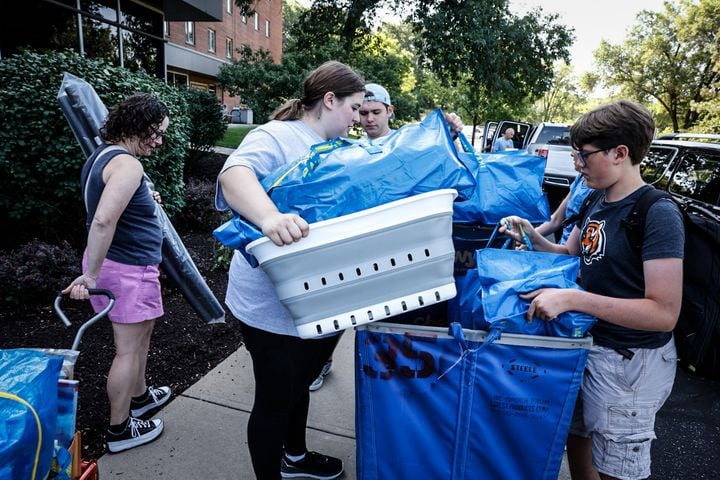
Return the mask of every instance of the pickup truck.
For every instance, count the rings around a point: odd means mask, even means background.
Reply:
[[[536,125],[515,121],[501,121],[499,122],[488,122],[484,125],[483,136],[486,142],[483,151],[489,152],[492,144],[510,126],[515,132],[513,139],[516,149],[526,149],[530,153],[545,157],[547,162],[544,174],[543,187],[546,192],[552,211],[556,208],[567,193],[569,187],[576,175],[571,154],[572,149],[569,136],[571,124],[543,122]]]

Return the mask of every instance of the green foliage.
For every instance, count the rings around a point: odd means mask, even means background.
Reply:
[[[185,95],[188,106],[188,115],[190,122],[190,130],[189,134],[190,148],[195,151],[205,153],[210,152],[215,144],[224,136],[227,126],[217,98],[215,94],[208,91],[194,88],[186,89]]]
[[[354,52],[351,59],[351,65],[355,66],[364,76],[366,82],[380,84],[386,88],[390,94],[395,110],[396,125],[419,119],[420,110],[417,98],[413,91],[406,88],[414,86],[412,79],[412,56],[410,52],[401,49],[396,40],[382,33],[377,33],[367,37],[367,46]]]
[[[422,64],[439,75],[440,79],[454,87],[466,86],[463,105],[465,110],[474,112],[472,116],[502,117],[506,112],[526,108],[528,102],[549,90],[552,80],[554,62],[560,59],[569,60],[569,47],[572,41],[572,29],[558,23],[558,14],[545,15],[541,9],[531,11],[520,18],[509,11],[507,0],[471,0],[461,1],[417,0],[412,24],[418,36],[417,47]]]
[[[83,57],[71,51],[44,53],[27,51],[4,59],[0,63],[0,117],[3,127],[0,132],[0,218],[5,228],[17,232],[14,237],[5,240],[17,245],[28,238],[23,233],[50,238],[77,238],[84,233],[84,208],[80,195],[79,176],[85,158],[60,108],[56,97],[65,71],[85,80],[92,85],[106,106],[110,107],[134,92],[141,91],[156,94],[169,106],[171,121],[162,149],[143,161],[146,171],[162,195],[166,209],[171,213],[179,209],[183,202],[183,161],[187,150],[189,125],[186,101],[182,92],[149,75],[113,67],[103,61]]]
[[[297,97],[297,91],[302,86],[303,73],[294,68],[287,68],[285,62],[281,65],[275,64],[269,51],[262,49],[255,51],[248,45],[243,45],[238,49],[239,57],[230,65],[221,65],[218,74],[218,84],[229,92],[233,96],[237,96],[253,110],[255,122],[264,123],[272,112],[289,98]]]
[[[645,103],[658,102],[670,117],[672,131],[688,130],[695,127],[701,119],[701,112],[711,112],[713,102],[719,102],[720,78],[720,0],[706,0],[692,1],[682,0],[674,3],[666,2],[662,12],[641,12],[623,43],[615,46],[604,41],[595,53],[600,75],[605,79],[606,86],[619,88],[621,95]],[[711,104],[703,104],[707,100]]]
[[[533,123],[546,122],[563,122],[572,123],[584,112],[583,108],[586,98],[581,92],[578,81],[572,74],[572,69],[568,63],[558,63],[555,67],[554,81],[551,87],[535,104],[527,120]]]
[[[215,262],[213,266],[213,271],[222,271],[226,272],[229,271],[230,264],[235,251],[233,248],[226,247],[217,241],[215,251]]]

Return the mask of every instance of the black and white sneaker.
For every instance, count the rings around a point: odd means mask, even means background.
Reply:
[[[281,474],[282,478],[310,478],[322,480],[330,480],[339,477],[343,472],[343,464],[341,460],[314,452],[307,452],[304,458],[298,461],[292,462],[284,453],[281,463]]]
[[[158,408],[168,402],[171,396],[171,389],[166,386],[157,388],[149,386],[144,395],[132,398],[130,406],[130,416],[135,417],[141,417],[152,410]]]
[[[130,417],[124,432],[117,434],[108,430],[106,434],[106,444],[109,451],[113,453],[120,452],[138,446],[149,443],[156,439],[163,432],[163,423],[161,419],[145,420],[141,420],[136,418]]]
[[[309,387],[309,391],[315,391],[319,389],[323,386],[325,377],[330,374],[332,366],[332,360],[328,360],[323,366],[321,372],[318,376],[312,383]]]

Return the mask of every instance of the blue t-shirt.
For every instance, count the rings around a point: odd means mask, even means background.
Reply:
[[[514,143],[512,139],[506,139],[500,136],[494,143],[492,149],[493,152],[499,152],[514,148]]]
[[[662,199],[654,203],[647,213],[641,257],[630,245],[626,228],[623,223],[644,190],[652,187],[646,186],[615,202],[606,202],[603,195],[590,206],[586,218],[579,220],[578,225],[581,229],[581,275],[583,286],[587,291],[601,295],[618,298],[644,298],[645,292],[643,261],[665,258],[684,258],[684,226],[679,208],[670,199]],[[672,337],[672,332],[656,332],[632,329],[607,322],[600,319],[591,330],[594,344],[609,348],[658,348],[666,344]]]

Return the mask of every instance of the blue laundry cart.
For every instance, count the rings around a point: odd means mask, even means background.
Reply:
[[[592,341],[591,337],[576,339],[507,334],[494,341],[488,341],[488,331],[456,329],[452,337],[446,328],[402,325],[378,322],[358,327],[356,334],[356,412],[357,478],[362,480],[401,479],[472,479],[557,480],[567,434],[584,368]]]

